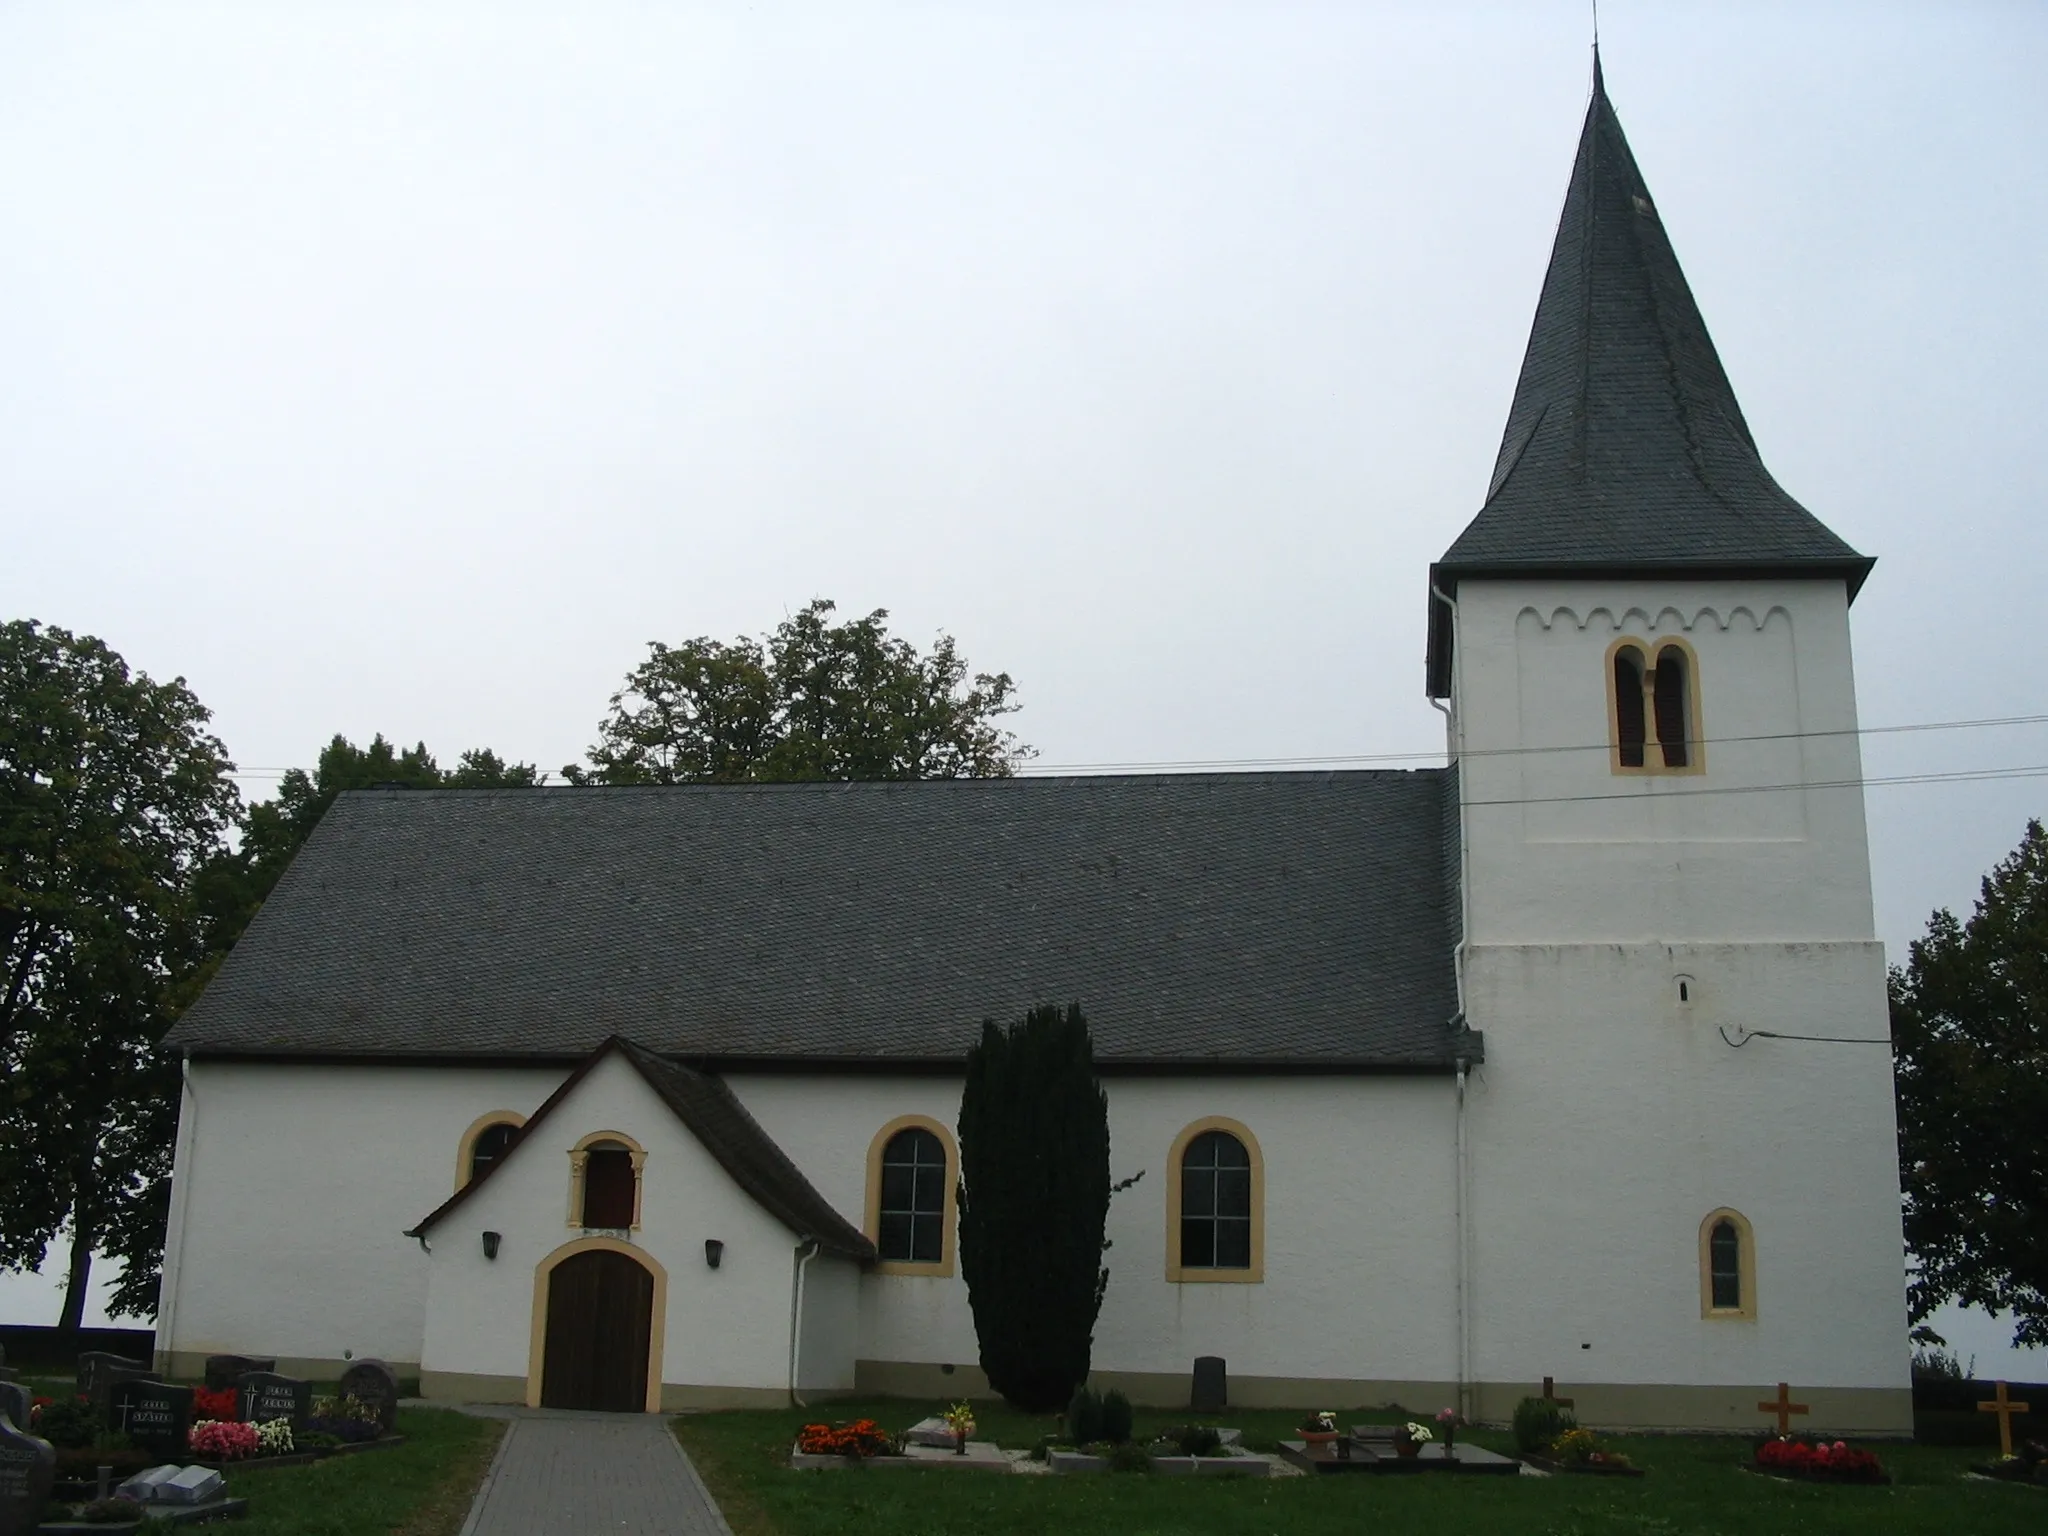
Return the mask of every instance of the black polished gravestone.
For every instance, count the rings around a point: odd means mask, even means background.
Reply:
[[[1226,1363],[1222,1357],[1205,1356],[1195,1358],[1191,1388],[1190,1410],[1197,1413],[1216,1413],[1224,1411],[1228,1407]]]
[[[203,1385],[209,1390],[216,1391],[236,1387],[243,1376],[251,1372],[275,1372],[277,1359],[224,1354],[209,1356],[204,1363]]]
[[[112,1426],[144,1450],[167,1460],[186,1455],[192,1416],[193,1388],[155,1381],[131,1380],[118,1383],[112,1393]]]
[[[310,1412],[311,1382],[267,1372],[251,1372],[243,1376],[238,1383],[238,1399],[241,1421],[248,1423],[262,1423],[282,1418],[288,1420],[295,1432],[301,1429]]]
[[[390,1366],[380,1359],[366,1358],[355,1362],[339,1378],[339,1394],[343,1397],[352,1397],[375,1409],[380,1433],[389,1434],[394,1426],[399,1396],[398,1378]]]
[[[83,1352],[78,1357],[77,1392],[89,1400],[101,1420],[112,1426],[111,1409],[113,1390],[119,1383],[132,1380],[160,1381],[161,1377],[145,1363],[102,1352]]]
[[[32,1398],[27,1388],[13,1382],[0,1382],[0,1414],[10,1421],[17,1430],[29,1430]]]
[[[9,1424],[0,1424],[0,1536],[16,1536],[36,1530],[54,1482],[55,1452],[49,1443],[16,1429]]]

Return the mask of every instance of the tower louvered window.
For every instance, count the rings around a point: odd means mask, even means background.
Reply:
[[[1623,647],[1615,652],[1613,659],[1613,685],[1619,766],[1625,768],[1643,768],[1645,761],[1644,659],[1641,652],[1631,647]]]
[[[1688,767],[1689,757],[1687,736],[1690,713],[1686,658],[1676,646],[1666,646],[1658,654],[1654,682],[1654,706],[1657,739],[1665,768]]]

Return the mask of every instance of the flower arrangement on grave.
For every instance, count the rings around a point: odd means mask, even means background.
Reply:
[[[255,1425],[230,1421],[203,1420],[193,1424],[188,1435],[188,1444],[195,1455],[212,1461],[226,1461],[242,1459],[258,1454],[259,1432]]]
[[[337,1444],[356,1444],[378,1439],[381,1433],[381,1423],[376,1407],[352,1396],[315,1398],[311,1404],[311,1411],[304,1427],[310,1434],[330,1438]]]
[[[1421,1447],[1435,1438],[1429,1427],[1417,1421],[1408,1421],[1395,1436],[1394,1443],[1397,1454],[1403,1458],[1410,1459],[1419,1456]]]
[[[1599,1467],[1626,1468],[1633,1465],[1627,1456],[1607,1450],[1592,1430],[1574,1426],[1558,1436],[1548,1448],[1551,1458],[1568,1467]]]
[[[1876,1455],[1839,1440],[1829,1443],[1814,1437],[1788,1436],[1767,1438],[1758,1444],[1753,1462],[1758,1470],[1776,1475],[1852,1483],[1881,1483],[1888,1480]]]
[[[1309,1414],[1298,1424],[1298,1431],[1308,1444],[1329,1443],[1337,1438],[1338,1432],[1335,1412],[1326,1410]]]
[[[1988,1475],[2001,1480],[2033,1482],[2048,1486],[2048,1441],[2033,1440],[2020,1443],[2012,1455],[2002,1456],[1980,1469]]]
[[[1435,1415],[1435,1422],[1443,1429],[1446,1456],[1450,1455],[1455,1442],[1456,1429],[1464,1425],[1465,1421],[1455,1408],[1447,1407]]]
[[[1517,1450],[1522,1455],[1548,1454],[1551,1446],[1562,1433],[1576,1427],[1576,1417],[1555,1399],[1530,1396],[1520,1400],[1515,1409],[1512,1421]]]
[[[140,1523],[147,1512],[141,1503],[123,1496],[114,1496],[103,1500],[95,1500],[79,1509],[75,1517],[80,1523],[108,1525],[135,1525]]]
[[[943,1416],[945,1422],[954,1435],[956,1443],[956,1453],[964,1454],[969,1439],[977,1428],[973,1409],[967,1402],[963,1401],[951,1405]]]
[[[221,1420],[234,1420],[239,1414],[239,1394],[234,1387],[215,1389],[200,1386],[193,1388],[192,1413],[195,1419]]]
[[[92,1447],[107,1433],[100,1414],[86,1397],[81,1395],[72,1399],[44,1398],[32,1402],[31,1421],[35,1434],[60,1450]]]
[[[859,1460],[890,1453],[892,1446],[890,1438],[873,1419],[864,1418],[836,1425],[806,1424],[799,1432],[797,1450],[803,1454],[834,1455]]]
[[[266,1456],[291,1454],[294,1450],[292,1428],[289,1418],[279,1418],[260,1422],[255,1425],[257,1433],[257,1454]]]

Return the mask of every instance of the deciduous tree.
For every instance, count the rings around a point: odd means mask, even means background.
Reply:
[[[571,764],[562,771],[572,783],[639,784],[877,780],[1007,776],[1031,753],[998,722],[1017,708],[1009,674],[970,673],[951,636],[940,635],[927,654],[886,630],[886,609],[838,625],[829,621],[836,605],[821,598],[786,620],[762,641],[742,637],[729,643],[701,637],[673,647],[656,642],[613,698],[586,767]]]
[[[99,640],[26,620],[0,626],[0,1079],[0,1266],[35,1269],[60,1230],[70,1230],[71,1254],[61,1326],[74,1331],[82,1318],[95,1243],[124,1261],[126,1272],[110,1303],[116,1311],[152,1311],[170,1156],[168,1109],[175,1072],[156,1051],[182,991],[203,963],[206,943],[191,900],[193,875],[220,850],[239,806],[225,749],[206,729],[210,717],[180,678],[163,685],[135,672]]]
[[[1891,1015],[1897,1074],[1906,1241],[1918,1265],[1908,1293],[1915,1323],[1950,1300],[2014,1315],[2018,1346],[2048,1344],[2048,834],[2033,820],[2017,849],[1986,876],[1974,912],[1966,922],[1941,909],[1891,978]]]
[[[991,1385],[1011,1403],[1031,1413],[1057,1410],[1088,1375],[1094,1326],[1107,1283],[1105,1225],[1111,1193],[1106,1097],[1093,1072],[1091,1034],[1079,1007],[1040,1006],[1007,1030],[990,1021],[968,1056],[958,1127],[962,1183],[958,1204],[960,1259],[980,1347],[980,1363]]]

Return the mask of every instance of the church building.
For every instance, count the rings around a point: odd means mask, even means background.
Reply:
[[[1111,1124],[1113,1197],[1094,1379],[1146,1403],[1185,1404],[1196,1356],[1224,1356],[1236,1404],[1446,1406],[1496,1421],[1548,1377],[1597,1425],[1751,1430],[1778,1381],[1791,1382],[1817,1429],[1910,1433],[1903,1249],[1883,954],[1874,926],[1848,610],[1872,565],[1781,489],[1763,463],[1595,67],[1594,91],[1486,501],[1417,587],[1429,697],[1446,713],[1449,766],[1411,771],[1185,774],[886,783],[348,793],[337,800],[211,985],[169,1036],[185,1073],[159,1314],[158,1365],[187,1374],[214,1351],[278,1356],[281,1370],[332,1378],[351,1355],[387,1358],[433,1398],[643,1411],[891,1392],[936,1401],[986,1393],[957,1247],[957,1122],[965,1053],[984,1020],[1077,1000],[1092,1023]]]

